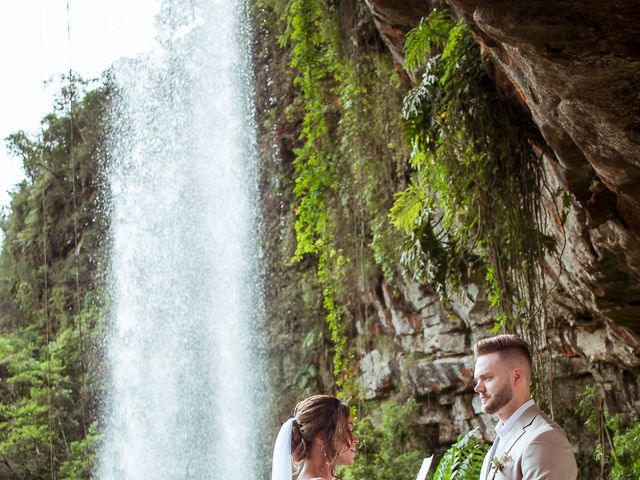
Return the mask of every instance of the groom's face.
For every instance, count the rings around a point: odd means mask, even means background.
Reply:
[[[513,399],[513,392],[510,381],[509,370],[501,361],[498,352],[479,356],[476,360],[474,375],[476,382],[475,391],[479,394],[483,411],[490,414],[499,414],[502,409]]]

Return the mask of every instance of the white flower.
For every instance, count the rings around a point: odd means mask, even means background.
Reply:
[[[506,464],[512,460],[512,458],[506,453],[499,456],[496,456],[492,459],[492,463],[495,468],[499,471],[501,471]]]

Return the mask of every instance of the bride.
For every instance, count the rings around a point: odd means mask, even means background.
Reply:
[[[277,437],[274,451],[272,469],[272,480],[292,480],[292,465],[300,466],[297,480],[335,480],[335,466],[353,464],[356,452],[357,438],[353,433],[353,420],[347,406],[335,397],[326,395],[314,395],[299,402],[294,409],[294,416],[283,424]]]

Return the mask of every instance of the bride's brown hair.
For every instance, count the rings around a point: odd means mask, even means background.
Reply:
[[[292,427],[292,438],[291,449],[294,463],[299,464],[310,457],[313,440],[318,436],[322,436],[325,440],[324,445],[324,454],[327,464],[330,465],[332,475],[338,457],[343,451],[337,452],[338,443],[342,441],[349,449],[353,440],[349,427],[348,421],[350,413],[348,406],[335,397],[327,395],[314,395],[303,400],[297,404],[294,410],[294,421]]]

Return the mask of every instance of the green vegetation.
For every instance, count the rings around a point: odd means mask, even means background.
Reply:
[[[305,111],[300,138],[303,145],[295,150],[295,166],[296,176],[294,192],[299,202],[295,210],[297,218],[295,226],[297,245],[294,261],[300,261],[305,254],[318,255],[318,276],[322,286],[327,319],[334,345],[334,372],[338,383],[342,384],[348,369],[345,349],[346,339],[341,310],[336,300],[337,284],[345,258],[334,242],[335,226],[329,208],[329,199],[337,187],[335,175],[336,159],[331,148],[329,133],[329,117],[332,105],[324,100],[331,96],[331,84],[329,80],[340,76],[334,44],[330,41],[336,37],[331,29],[336,22],[324,20],[328,16],[333,19],[333,11],[327,8],[323,0],[304,1],[294,0],[289,4],[287,14],[290,20],[282,40],[283,45],[290,41],[293,47],[291,65],[297,72],[295,83],[301,89],[304,101]]]
[[[414,423],[419,414],[419,404],[412,399],[402,404],[394,399],[380,404],[366,404],[362,417],[356,421],[355,432],[360,441],[358,458],[354,466],[342,470],[341,475],[342,480],[370,479],[413,479],[421,467],[422,460],[432,449],[424,441],[420,425]],[[454,444],[444,452],[433,474],[433,480],[474,480],[479,477],[483,460],[489,446],[478,437],[476,428],[458,438]]]
[[[362,418],[356,422],[355,432],[360,441],[358,458],[354,466],[343,470],[340,477],[344,480],[369,479],[409,479],[414,478],[420,467],[424,453],[424,448],[420,448],[422,439],[419,427],[411,420],[417,417],[419,407],[416,401],[412,399],[403,404],[396,401],[388,401],[380,406],[368,405],[364,407],[372,410],[362,412]]]
[[[607,478],[613,480],[632,480],[640,478],[640,420],[635,412],[635,420],[631,422],[628,417],[613,414],[606,409],[604,402],[598,390],[594,385],[586,388],[580,397],[579,405],[576,409],[577,414],[585,421],[585,425],[598,436],[598,443],[594,450],[593,457],[600,465],[600,479]]]
[[[439,463],[432,480],[474,480],[480,477],[484,457],[489,448],[488,444],[477,437],[477,427],[469,432],[460,436],[457,440],[445,453]]]
[[[399,262],[407,275],[419,283],[436,285],[446,301],[446,289],[461,288],[482,276],[490,288],[489,301],[496,310],[496,329],[518,329],[532,332],[527,338],[538,339],[546,291],[541,275],[544,254],[553,250],[553,242],[540,231],[541,183],[539,159],[533,156],[529,141],[535,135],[530,119],[502,101],[482,64],[479,49],[464,22],[453,24],[447,11],[435,11],[406,36],[406,69],[422,73],[420,84],[407,94],[402,108],[404,147],[397,130],[389,132],[389,125],[398,124],[399,119],[379,112],[398,112],[397,98],[378,97],[380,104],[369,100],[382,79],[396,84],[396,91],[401,91],[400,80],[378,53],[358,45],[358,27],[346,25],[339,8],[321,0],[293,1],[281,9],[286,26],[279,42],[291,48],[290,66],[295,70],[302,111],[290,109],[289,114],[303,113],[297,146],[294,150],[297,248],[292,261],[315,258],[331,340],[334,346],[333,367],[337,386],[351,389],[353,372],[346,338],[358,316],[354,285],[363,292],[369,279],[379,277],[393,283]],[[387,199],[404,185],[405,169],[413,171],[408,187],[396,194],[393,205]],[[376,141],[377,132],[384,132],[383,141]],[[362,23],[362,11],[353,23]],[[403,235],[394,234],[391,224]]]
[[[393,239],[389,222],[385,219],[389,206],[388,199],[394,190],[403,155],[400,133],[393,125],[398,123],[400,98],[397,94],[379,104],[368,101],[377,90],[384,99],[382,88],[387,83],[398,85],[398,79],[389,62],[376,51],[369,51],[353,44],[357,39],[354,31],[364,14],[362,5],[353,2],[354,25],[343,25],[335,8],[324,0],[302,1],[293,0],[284,13],[285,30],[280,40],[282,46],[289,45],[292,53],[290,63],[296,74],[295,84],[300,90],[303,108],[303,120],[298,139],[300,146],[294,149],[296,237],[297,245],[293,261],[299,262],[308,257],[315,258],[318,278],[322,287],[327,323],[333,345],[333,369],[336,382],[341,390],[352,390],[353,367],[346,339],[356,317],[363,315],[355,310],[358,303],[357,297],[366,287],[366,277],[378,274],[380,267],[393,276]],[[378,138],[372,137],[371,130],[381,132]],[[380,196],[385,190],[389,196]]]
[[[532,155],[528,139],[534,134],[525,117],[520,121],[498,95],[482,64],[479,48],[464,22],[452,23],[446,11],[435,11],[406,36],[406,69],[423,72],[421,82],[405,98],[403,110],[404,134],[412,149],[411,162],[414,174],[407,189],[397,194],[391,213],[393,224],[406,235],[401,259],[406,271],[418,282],[435,284],[443,294],[450,288],[460,289],[481,271],[491,289],[490,302],[498,311],[496,329],[524,325],[534,330],[540,315],[538,308],[545,293],[540,274],[544,251],[554,245],[540,230],[540,194],[541,184],[539,159]]]
[[[8,137],[8,146],[13,154],[22,159],[26,176],[12,194],[11,209],[3,214],[1,226],[5,234],[0,261],[0,476],[33,479],[60,477],[67,479],[89,479],[97,437],[95,422],[98,407],[97,366],[94,362],[101,336],[100,324],[105,308],[103,297],[104,258],[107,226],[103,200],[104,139],[110,94],[110,88],[101,84],[89,91],[90,86],[74,76],[67,79],[54,107],[54,112],[43,118],[42,137],[32,139],[22,131]]]

